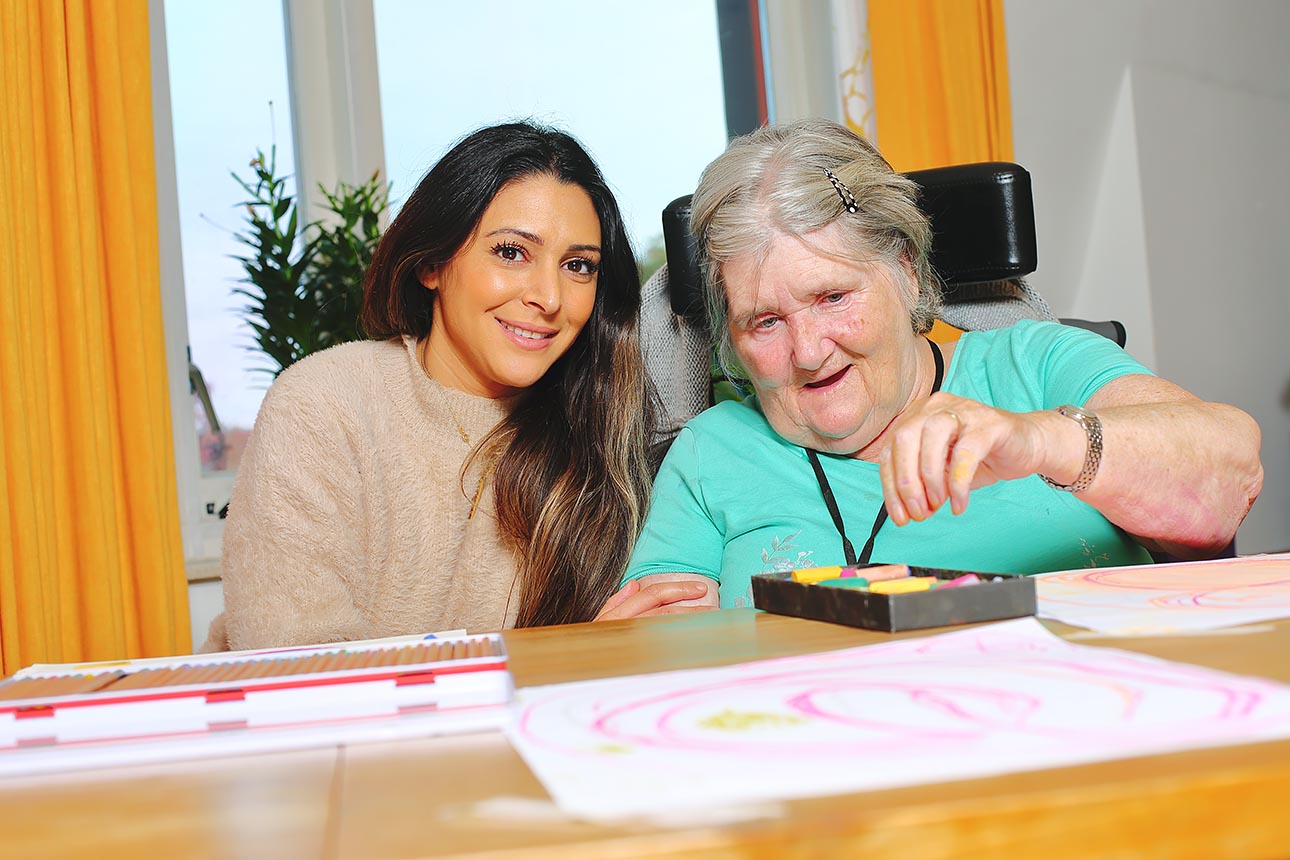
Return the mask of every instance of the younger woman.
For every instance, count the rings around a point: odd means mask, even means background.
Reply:
[[[363,326],[373,340],[342,345],[298,362],[281,375],[265,398],[234,489],[224,543],[223,571],[226,611],[213,625],[207,647],[235,649],[358,639],[462,627],[474,631],[590,620],[617,585],[642,519],[651,482],[646,454],[649,401],[636,327],[641,285],[617,204],[592,160],[573,138],[550,129],[519,123],[485,128],[461,140],[422,180],[382,239],[365,280]]]

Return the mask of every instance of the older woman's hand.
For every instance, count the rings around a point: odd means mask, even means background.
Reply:
[[[1227,546],[1262,487],[1263,471],[1258,454],[1262,435],[1252,417],[1232,406],[1202,401],[1172,382],[1136,373],[1107,382],[1086,403],[1100,418],[1104,443],[1100,466],[1091,484],[1077,496],[1148,547],[1184,557],[1207,557]],[[890,518],[899,525],[931,516],[948,498],[955,513],[963,512],[972,488],[1038,473],[1064,485],[1073,483],[1082,469],[1089,440],[1079,424],[1052,411],[1012,413],[940,391],[909,409],[894,424],[879,462],[884,495]]]
[[[1063,475],[1068,463],[1082,464],[1086,436],[1077,424],[1053,412],[1014,413],[940,391],[906,411],[891,430],[887,446],[879,459],[884,498],[890,518],[898,525],[929,518],[948,500],[955,515],[965,511],[971,490],[1000,481],[1024,477],[1050,469]]]
[[[711,579],[697,574],[670,573],[649,575],[629,582],[608,599],[594,620],[603,621],[712,610],[718,608],[718,586]]]

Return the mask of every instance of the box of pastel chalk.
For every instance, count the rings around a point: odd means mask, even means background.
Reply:
[[[756,575],[751,578],[754,606],[769,612],[890,632],[989,621],[1032,615],[1036,613],[1036,593],[1033,578],[1024,575],[976,572],[902,565],[871,565],[859,567],[816,568]]]

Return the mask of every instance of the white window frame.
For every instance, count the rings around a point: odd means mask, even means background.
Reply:
[[[354,184],[366,181],[376,169],[385,174],[373,7],[371,0],[283,0],[297,183],[301,200],[311,218],[318,217],[314,191],[319,184],[332,189],[339,180]],[[202,472],[190,390],[187,322],[164,10],[164,0],[149,0],[150,49],[162,309],[182,543],[189,582],[218,579],[224,523],[217,514],[231,496],[234,472]]]

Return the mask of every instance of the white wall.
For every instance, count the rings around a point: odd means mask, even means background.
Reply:
[[[1128,350],[1150,367],[1204,398],[1232,403],[1254,415],[1263,429],[1264,490],[1237,537],[1241,553],[1290,548],[1290,285],[1283,262],[1290,242],[1290,56],[1281,43],[1290,29],[1290,2],[1260,0],[1005,0],[1016,160],[1031,171],[1034,183],[1040,268],[1032,280],[1060,316],[1121,319],[1129,330]]]
[[[221,580],[216,579],[190,583],[188,587],[192,641],[192,649],[195,654],[205,641],[211,621],[223,610],[224,601]]]

